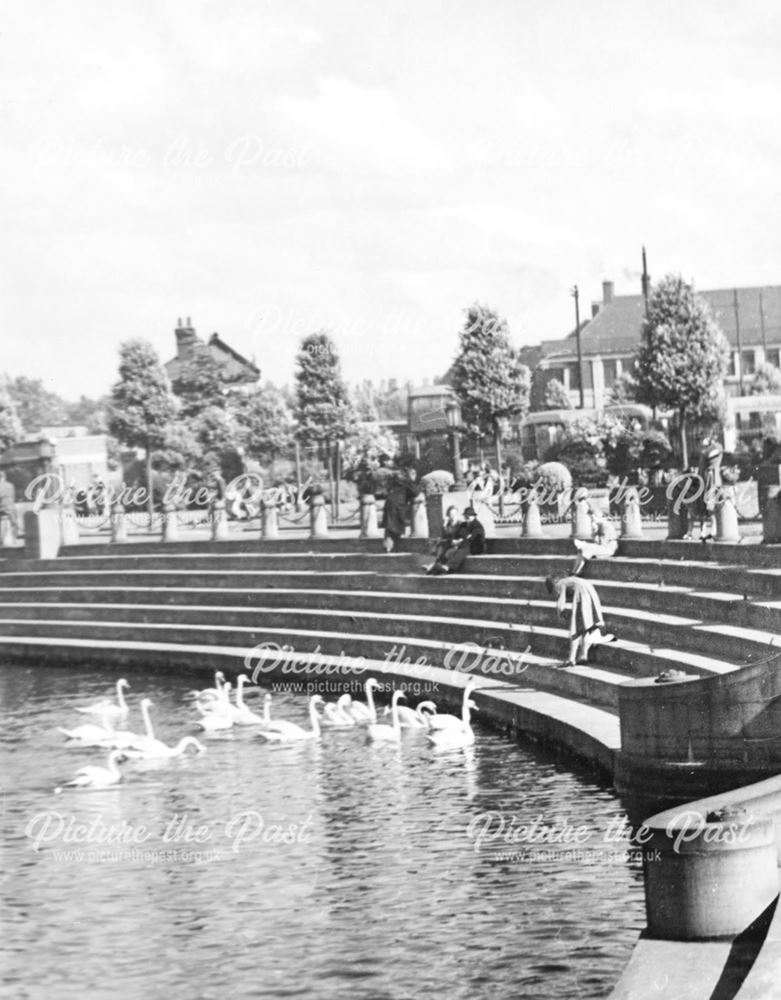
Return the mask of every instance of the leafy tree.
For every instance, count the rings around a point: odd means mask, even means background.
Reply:
[[[707,305],[695,296],[693,289],[678,276],[668,275],[653,290],[649,304],[649,312],[643,327],[643,342],[637,354],[636,373],[639,400],[655,407],[674,409],[678,415],[683,465],[687,466],[686,422],[713,418],[719,414],[721,382],[726,369],[728,347],[725,337],[710,315]]]
[[[3,451],[22,436],[23,431],[22,424],[19,418],[14,398],[5,379],[0,379],[0,451]]]
[[[465,310],[466,320],[460,335],[459,350],[451,369],[454,389],[461,402],[463,419],[470,431],[477,436],[487,433],[494,434],[497,468],[501,469],[501,437],[503,420],[528,410],[530,389],[530,371],[520,361],[517,353],[509,343],[507,322],[487,306],[475,303]]]
[[[43,426],[61,424],[68,422],[68,405],[64,399],[57,394],[46,389],[41,379],[32,379],[25,376],[18,376],[8,381],[8,391],[16,406],[17,414],[26,433],[37,433]]]
[[[88,432],[92,434],[108,433],[110,398],[106,396],[95,399],[82,395],[78,401],[67,404],[67,423],[86,425]]]
[[[151,343],[137,339],[120,344],[119,379],[112,388],[110,401],[109,430],[124,445],[144,448],[146,461],[146,473],[150,519],[153,513],[152,451],[165,445],[167,427],[176,414],[176,403],[171,393],[167,376]]]
[[[325,453],[329,478],[333,482],[333,457],[336,444],[345,438],[354,420],[346,386],[342,378],[339,358],[334,344],[327,332],[321,331],[304,338],[296,359],[297,368],[295,373],[296,399],[297,436],[302,443],[316,446]]]
[[[557,378],[551,378],[545,385],[543,402],[545,410],[553,410],[568,409],[572,408],[572,404],[564,386]]]
[[[608,392],[607,401],[609,405],[618,406],[637,401],[637,385],[636,380],[631,371],[624,370],[614,381]]]
[[[263,462],[272,461],[289,451],[293,442],[293,417],[287,404],[284,394],[268,381],[263,388],[238,399],[235,406],[235,416],[238,426],[238,435],[247,453]]]
[[[352,434],[348,438],[344,449],[343,466],[347,480],[358,482],[360,491],[374,492],[375,481],[380,482],[385,478],[384,474],[377,475],[378,471],[395,458],[399,450],[398,440],[393,433],[377,424],[364,423],[357,425]]]
[[[781,393],[781,369],[769,363],[765,362],[757,367],[754,379],[750,389],[750,395],[775,394]]]
[[[191,357],[182,362],[179,373],[172,383],[173,392],[180,399],[182,416],[194,416],[209,407],[225,408],[226,404],[225,387],[221,366],[206,345],[196,343]]]

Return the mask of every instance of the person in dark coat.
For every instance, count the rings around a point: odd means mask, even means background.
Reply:
[[[456,533],[462,522],[460,512],[454,504],[446,509],[445,519],[443,523],[441,535],[434,550],[434,562],[424,568],[428,575],[432,575],[435,565],[443,562],[451,549],[457,546],[460,540],[456,538]]]
[[[415,469],[410,469],[405,478],[397,477],[391,484],[386,497],[382,517],[381,526],[384,530],[384,549],[389,553],[395,549],[406,530],[410,517],[410,506],[420,490],[416,482],[417,476]]]
[[[454,573],[461,569],[468,555],[479,555],[484,553],[486,548],[485,529],[477,518],[475,509],[470,506],[465,509],[463,522],[457,526],[453,535],[453,542],[440,560],[436,562],[427,572],[431,575],[436,575]]]

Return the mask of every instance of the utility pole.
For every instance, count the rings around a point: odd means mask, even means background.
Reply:
[[[644,299],[645,317],[648,318],[649,312],[649,287],[650,281],[647,269],[646,250],[644,246],[642,248],[642,263],[643,267],[642,276],[642,294]]]
[[[582,359],[581,340],[579,309],[579,294],[578,287],[576,284],[572,289],[571,293],[575,301],[576,329],[576,335],[578,367],[580,406],[581,410],[585,408],[584,401],[584,385]]]
[[[739,397],[744,395],[743,367],[741,338],[739,316],[738,294],[736,288],[733,291],[733,303],[735,316],[738,359],[739,385]]]

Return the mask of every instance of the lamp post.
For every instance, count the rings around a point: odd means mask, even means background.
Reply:
[[[445,409],[449,433],[451,437],[454,472],[454,489],[459,490],[465,489],[465,483],[462,474],[460,451],[460,439],[461,411],[459,403],[454,398],[450,398],[446,404]]]

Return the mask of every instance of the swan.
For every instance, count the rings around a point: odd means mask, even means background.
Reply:
[[[245,726],[260,725],[265,725],[268,720],[266,712],[263,717],[256,714],[246,705],[243,699],[243,694],[244,686],[248,679],[247,675],[243,674],[238,677],[236,691],[235,695],[236,699],[236,706],[230,706],[231,710],[231,717],[235,725]]]
[[[327,703],[324,707],[324,714],[322,720],[322,724],[333,728],[340,727],[355,727],[356,721],[349,711],[352,700],[350,694],[344,694],[334,703]]]
[[[85,714],[102,716],[107,713],[112,723],[126,720],[128,715],[129,708],[124,698],[123,689],[131,687],[126,679],[122,678],[117,681],[116,686],[118,705],[105,698],[86,707],[77,708],[76,711]]]
[[[371,723],[376,723],[377,717],[372,691],[379,688],[379,682],[374,678],[368,678],[364,686],[367,702],[366,706],[360,702],[351,701],[348,708],[346,709],[355,721],[360,724]]]
[[[64,787],[89,787],[100,788],[115,785],[122,781],[122,775],[117,764],[127,758],[122,751],[114,750],[108,756],[107,768],[91,765],[79,769],[73,779],[67,782],[62,786],[54,789],[55,794],[59,794]]]
[[[151,740],[141,748],[132,747],[125,750],[125,754],[128,758],[145,760],[177,757],[183,754],[189,746],[194,746],[198,754],[206,752],[207,748],[194,737],[186,736],[179,741],[175,746],[171,747],[159,740]]]
[[[121,749],[132,748],[137,749],[146,742],[156,740],[148,709],[153,703],[149,698],[143,698],[139,704],[145,727],[145,734],[138,734],[128,730],[109,732],[104,739],[97,744],[106,749]]]
[[[70,740],[77,742],[86,747],[93,746],[102,747],[114,734],[108,711],[109,705],[107,702],[102,715],[102,726],[95,723],[87,723],[70,730],[58,726],[58,731],[62,733]]]
[[[230,703],[230,696],[231,684],[226,682],[221,689],[220,696],[212,711],[207,711],[196,701],[196,705],[203,714],[201,718],[194,723],[206,732],[224,731],[233,727],[234,721],[232,712],[233,707]]]
[[[219,670],[215,672],[215,680],[214,687],[200,690],[192,690],[187,693],[190,698],[208,701],[212,701],[219,698],[220,692],[225,681],[225,676],[223,672]]]
[[[400,698],[405,698],[406,696],[403,691],[398,690],[393,693],[391,711],[393,724],[389,725],[380,723],[371,723],[368,727],[367,733],[370,739],[377,741],[383,741],[387,742],[391,741],[398,742],[401,736],[401,729],[398,711],[398,702]]]
[[[397,705],[397,710],[399,717],[401,728],[423,728],[428,729],[430,726],[430,720],[436,713],[436,706],[434,702],[430,701],[423,701],[413,710],[407,706]],[[392,708],[386,707],[384,714],[390,714]]]
[[[320,722],[316,706],[323,703],[323,698],[319,695],[313,695],[309,702],[309,712],[311,729],[307,730],[298,725],[284,720],[270,721],[264,729],[259,734],[263,739],[273,742],[289,742],[314,739],[319,739],[321,735]]]
[[[435,714],[429,721],[429,728],[434,731],[449,728],[458,728],[462,726],[463,722],[463,715],[464,707],[469,699],[476,686],[476,682],[474,678],[470,678],[463,691],[462,714],[462,718],[449,714]]]
[[[475,743],[475,738],[470,719],[470,709],[477,711],[477,706],[470,698],[464,701],[462,723],[457,727],[450,727],[427,734],[427,738],[436,750],[448,750],[471,746]]]

